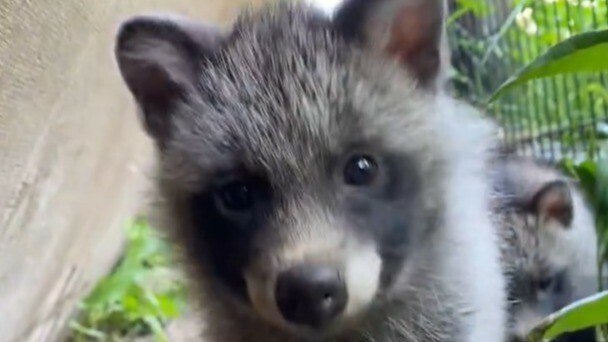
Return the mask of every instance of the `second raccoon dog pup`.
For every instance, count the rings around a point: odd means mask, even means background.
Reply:
[[[191,282],[206,316],[206,341],[228,342],[239,341],[503,341],[506,300],[496,232],[489,217],[487,156],[493,130],[490,124],[445,95],[439,88],[446,61],[443,30],[444,3],[439,0],[348,1],[332,19],[300,3],[280,3],[240,16],[231,30],[224,32],[183,19],[144,16],[131,19],[120,28],[115,52],[122,76],[137,101],[145,127],[156,143],[158,155],[158,209],[162,224],[184,250]]]
[[[552,167],[532,159],[509,156],[496,162],[496,189],[503,197],[500,209],[502,216],[501,234],[503,238],[503,256],[509,282],[510,306],[510,333],[512,341],[523,341],[532,328],[548,315],[577,300],[594,293],[597,285],[596,249],[597,241],[593,217],[580,192],[572,182]],[[594,332],[589,330],[563,336],[559,341],[593,341]]]

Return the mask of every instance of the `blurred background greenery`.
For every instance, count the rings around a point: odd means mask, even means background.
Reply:
[[[450,0],[451,14],[449,25],[450,42],[453,53],[452,86],[455,95],[482,106],[496,88],[519,69],[533,60],[551,46],[576,34],[608,27],[608,0]],[[594,73],[562,75],[534,81],[506,95],[488,109],[488,113],[502,124],[504,140],[518,152],[553,160],[567,157],[580,161],[590,155],[605,153],[608,134],[608,98],[607,85],[608,75],[604,72]]]

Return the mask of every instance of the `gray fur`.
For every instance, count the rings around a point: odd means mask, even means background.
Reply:
[[[159,221],[183,250],[193,289],[205,314],[207,341],[457,341],[502,340],[505,302],[497,241],[488,213],[487,158],[492,127],[465,106],[445,96],[435,85],[443,70],[427,69],[443,63],[422,63],[421,58],[440,58],[442,39],[421,43],[403,59],[395,60],[381,49],[382,34],[364,14],[353,24],[347,20],[338,25],[305,5],[284,3],[241,15],[229,33],[201,30],[207,34],[217,34],[217,39],[197,40],[177,22],[142,17],[125,23],[119,34],[117,56],[122,74],[139,104],[146,126],[158,145],[157,191]],[[353,300],[344,314],[325,330],[312,331],[289,324],[279,317],[268,293],[278,272],[300,262],[322,262],[340,269],[348,279]],[[216,190],[227,177],[252,177],[260,190],[260,209],[253,217],[225,219],[214,205]],[[381,168],[375,185],[359,190],[342,184],[342,167],[352,152],[373,155]],[[401,10],[427,5],[419,0],[385,0],[377,4]],[[157,72],[153,92],[138,78],[148,74],[131,70],[133,65]],[[366,34],[350,36],[342,25],[363,25]],[[139,96],[132,79],[144,85]],[[437,0],[432,9],[442,10],[443,3]],[[148,44],[146,49],[137,49],[142,40]],[[159,89],[164,96],[151,98]],[[381,268],[374,274],[377,260]]]
[[[528,158],[508,156],[498,160],[495,165],[496,174],[495,187],[501,198],[495,210],[501,218],[501,223],[498,227],[502,238],[503,264],[509,283],[510,301],[510,333],[512,339],[524,341],[528,331],[544,317],[575,301],[593,293],[597,284],[596,259],[596,238],[592,215],[576,185],[553,167]],[[554,218],[545,218],[534,204],[542,190],[563,182],[567,188],[563,198],[565,215],[558,215]],[[569,336],[567,341],[589,341],[589,334],[582,338]],[[563,217],[573,217],[562,221]]]

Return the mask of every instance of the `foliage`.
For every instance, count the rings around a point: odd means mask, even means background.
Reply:
[[[489,11],[489,7],[488,3],[482,1],[474,0],[457,0],[458,6],[457,10],[450,14],[450,15],[447,19],[447,26],[451,25],[455,22],[460,18],[468,13],[471,13],[477,16],[481,16],[486,15]]]
[[[455,69],[452,73],[452,82],[456,95],[478,104],[485,103],[495,89],[524,66],[529,64],[540,54],[561,41],[578,34],[608,27],[608,0],[486,0],[477,2],[487,4],[485,13],[472,15],[473,10],[462,10],[472,6],[466,1],[454,0],[457,5],[453,13],[466,12],[451,21],[450,31]],[[548,79],[536,79],[502,96],[489,109],[489,113],[504,125],[506,138],[512,142],[538,142],[551,147],[551,154],[547,157],[584,155],[585,149],[581,144],[583,140],[605,138],[597,131],[602,129],[596,123],[603,119],[608,119],[608,74],[603,72],[562,75]],[[606,54],[594,55],[598,61]],[[500,6],[505,1],[509,6]]]
[[[127,244],[125,254],[112,272],[98,282],[92,291],[81,303],[81,312],[77,319],[71,323],[72,332],[71,341],[88,341],[92,340],[105,341],[132,340],[137,336],[153,333],[157,341],[166,341],[163,326],[169,320],[176,317],[182,312],[185,303],[183,283],[170,268],[169,247],[157,236],[143,220],[137,219],[127,225]]]

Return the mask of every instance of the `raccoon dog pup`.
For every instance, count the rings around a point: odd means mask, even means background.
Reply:
[[[332,19],[304,4],[285,2],[242,14],[228,32],[184,19],[141,16],[126,21],[119,30],[115,49],[120,72],[138,104],[145,128],[155,142],[158,154],[157,183],[160,220],[184,252],[193,288],[206,315],[205,341],[502,341],[506,322],[506,297],[497,236],[488,213],[488,150],[494,127],[440,91],[447,58],[443,33],[444,2],[439,0],[379,0],[375,1],[347,1]]]
[[[515,341],[523,341],[532,328],[548,315],[577,300],[595,293],[598,277],[596,264],[597,240],[593,217],[576,185],[553,167],[529,158],[507,156],[496,161],[496,189],[502,196],[500,209],[503,224],[499,227],[503,242],[503,260],[507,274],[510,304],[510,340]],[[558,341],[593,341],[594,331],[590,330],[562,336]]]

